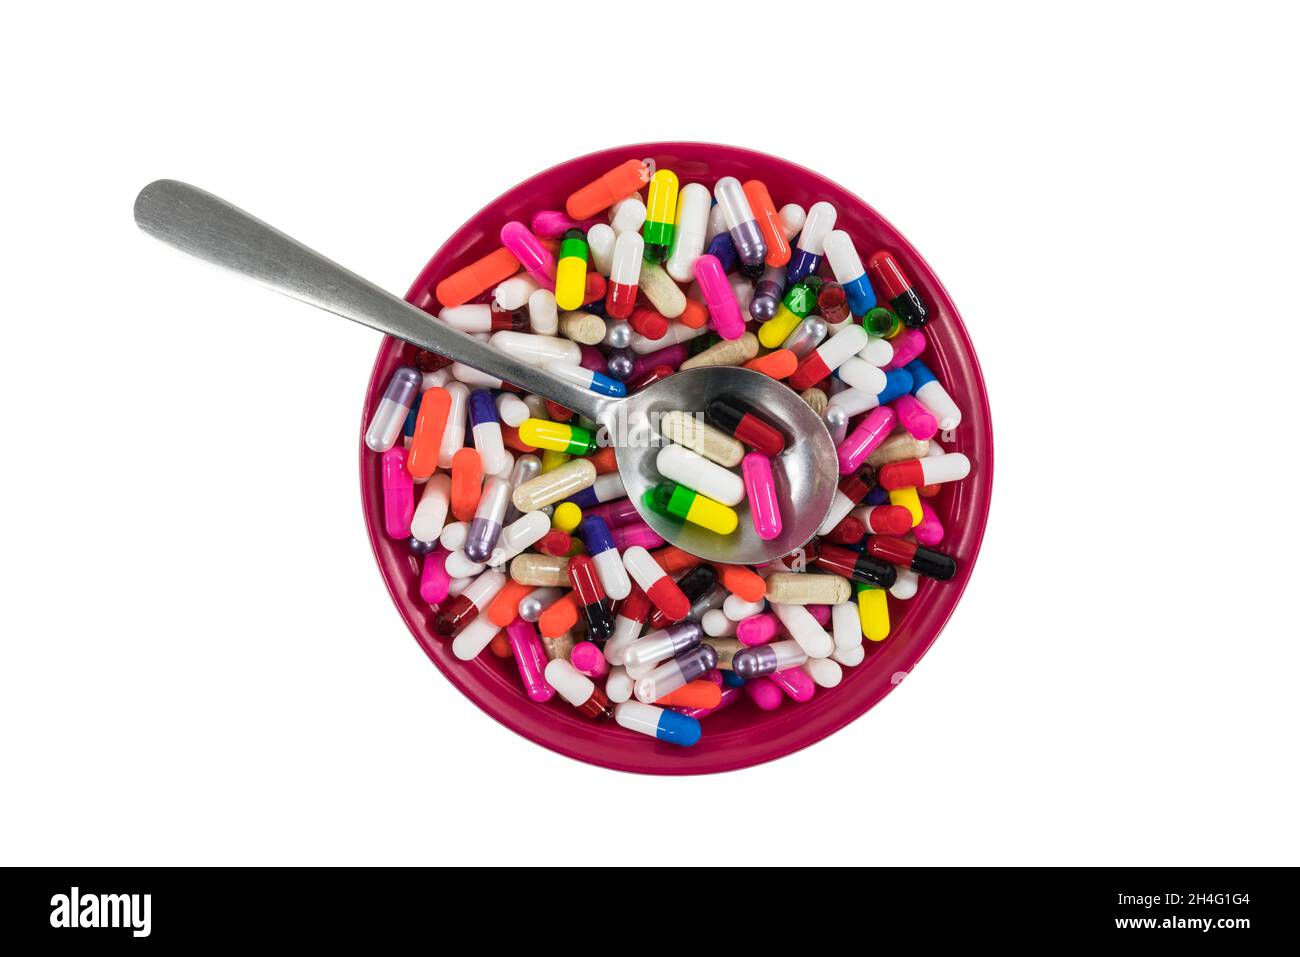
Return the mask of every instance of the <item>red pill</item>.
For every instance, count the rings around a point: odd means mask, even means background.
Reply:
[[[705,417],[708,422],[745,444],[771,458],[779,456],[785,450],[785,439],[777,429],[768,422],[750,405],[736,396],[712,400],[706,408]]]
[[[949,556],[905,539],[887,536],[873,536],[867,539],[867,551],[871,556],[886,562],[908,568],[918,573],[937,580],[946,581],[954,577],[957,569],[955,560]]]

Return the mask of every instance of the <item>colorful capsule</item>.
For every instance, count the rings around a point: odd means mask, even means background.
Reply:
[[[768,267],[784,268],[791,256],[791,251],[785,235],[784,225],[766,186],[760,180],[748,180],[741,186],[756,220],[767,248],[764,260]]]
[[[779,456],[785,450],[785,440],[781,433],[747,402],[735,396],[724,396],[710,402],[706,407],[705,416],[708,423],[753,449],[771,458]]]
[[[691,602],[655,558],[643,546],[631,546],[623,552],[623,562],[630,576],[644,593],[652,604],[670,621],[679,621],[688,614]]]
[[[656,468],[663,477],[693,489],[724,505],[734,507],[744,499],[745,487],[742,478],[693,451],[680,445],[672,444],[663,447],[656,456]]]
[[[620,475],[616,472],[609,472],[598,476],[593,485],[570,497],[569,501],[581,509],[588,510],[600,504],[624,499],[627,493]],[[608,522],[612,528],[618,522]],[[603,519],[608,521],[605,515],[599,515]],[[598,514],[592,511],[592,515]]]
[[[863,326],[871,335],[891,340],[898,336],[904,327],[897,314],[884,306],[877,306],[866,313],[863,318]]]
[[[896,420],[894,411],[888,407],[879,407],[870,411],[837,449],[837,456],[840,475],[847,475],[862,466],[873,451],[888,438],[892,431]],[[885,485],[882,470],[881,485]],[[907,482],[903,484],[924,484]]]
[[[891,629],[887,597],[890,592],[866,583],[855,584],[858,621],[861,635],[871,642],[879,642],[888,637]]]
[[[601,720],[612,718],[614,714],[614,707],[602,690],[598,688],[590,678],[580,672],[565,658],[556,658],[547,664],[544,673],[544,679],[561,697],[586,717]]]
[[[512,462],[504,447],[501,425],[493,392],[485,389],[471,391],[468,398],[468,418],[475,448],[481,456],[483,471],[485,475],[496,475],[504,471]]]
[[[855,509],[851,514],[861,522],[867,534],[900,536],[905,534],[913,527],[912,516],[909,510],[905,507],[893,505],[866,505]]]
[[[778,671],[799,666],[808,660],[808,656],[798,642],[793,640],[784,640],[747,648],[736,653],[732,660],[732,671],[738,676],[747,680],[773,674]]]
[[[535,418],[530,418],[519,424],[519,437],[527,444],[536,448],[566,453],[572,455],[587,455],[595,451],[597,447],[595,435],[589,430],[573,425]]]
[[[727,229],[741,262],[748,266],[760,266],[769,252],[762,232],[741,184],[735,177],[728,176],[717,180],[714,189],[714,196],[721,211]]]
[[[788,381],[792,388],[802,390],[812,386],[857,357],[857,353],[867,344],[868,334],[859,326],[854,325],[843,329],[801,360],[798,367]],[[868,365],[858,358],[869,369],[875,369],[879,385],[884,386],[885,374],[873,366]]]
[[[580,611],[586,621],[588,638],[599,645],[603,645],[613,632],[613,606],[602,585],[595,564],[591,558],[585,555],[577,555],[568,561],[566,575],[577,597]]]
[[[453,639],[482,612],[506,583],[506,576],[497,570],[490,569],[483,572],[462,591],[440,607],[434,619],[434,631],[440,638]]]
[[[466,303],[512,276],[520,270],[520,263],[510,250],[503,247],[497,249],[440,281],[435,289],[435,298],[444,307],[453,307]]]
[[[503,246],[511,252],[537,284],[542,288],[553,289],[556,276],[556,260],[551,252],[525,224],[515,221],[507,222],[501,229],[500,236]]]
[[[818,531],[818,535],[826,535],[865,498],[872,489],[876,487],[876,469],[867,463],[840,480],[830,510]]]
[[[566,338],[509,331],[501,331],[493,334],[489,341],[490,345],[528,364],[539,368],[555,362],[566,362],[580,366],[582,359],[582,353],[579,344]]]
[[[881,250],[871,256],[868,263],[871,274],[892,309],[909,328],[920,328],[929,320],[929,311],[912,283],[889,252]]]
[[[527,695],[534,702],[542,703],[550,700],[555,694],[555,690],[545,679],[546,656],[534,624],[517,615],[505,628],[506,637]]]
[[[488,562],[502,533],[506,511],[510,503],[512,489],[508,480],[493,476],[484,484],[464,546],[465,555],[476,562]]]
[[[678,689],[716,667],[718,657],[716,651],[709,645],[700,644],[663,663],[647,675],[638,679],[634,686],[634,694],[637,700],[644,703],[652,703]]]
[[[645,493],[643,500],[646,507],[658,514],[691,523],[721,535],[731,534],[738,527],[738,514],[731,508],[712,500],[688,487],[671,481],[663,481]]]
[[[524,331],[528,326],[524,317],[517,312],[497,309],[486,303],[473,303],[442,309],[438,315],[439,320],[460,331],[471,334],[486,333],[501,331]]]
[[[671,248],[665,266],[667,272],[676,282],[686,283],[692,279],[694,261],[704,251],[706,240],[711,202],[710,190],[701,184],[693,183],[682,187],[677,198],[676,217]]]
[[[395,446],[381,455],[381,479],[386,533],[392,538],[405,539],[411,536],[411,524],[415,509],[414,500],[414,488],[412,478],[406,467],[407,451]]]
[[[372,416],[365,435],[366,446],[379,454],[392,448],[401,433],[404,422],[419,393],[423,378],[418,369],[410,366],[401,366],[395,370]]]
[[[883,465],[879,471],[879,484],[886,489],[934,485],[960,480],[969,475],[971,467],[970,459],[962,453],[944,453]]]
[[[515,487],[512,496],[513,505],[521,512],[535,511],[562,500],[593,484],[597,476],[595,467],[589,459],[581,458],[566,462],[551,471],[542,471],[535,477]]]
[[[920,507],[919,495],[915,487],[902,488],[889,490],[885,492],[888,500],[891,505],[904,508],[908,511],[911,518],[911,527],[915,527],[923,520],[923,514]]]
[[[650,601],[639,586],[634,585],[629,594],[617,607],[613,632],[603,649],[606,659],[612,665],[621,667],[624,663],[626,649],[639,638],[644,623],[649,614],[651,606]],[[632,694],[629,687],[628,698]]]
[[[589,247],[585,236],[581,230],[574,229],[567,232],[562,240],[555,281],[555,304],[560,309],[568,311],[577,310],[581,308],[585,299],[587,276],[587,264],[589,260]]]
[[[917,358],[907,363],[906,368],[913,380],[912,394],[930,411],[937,421],[939,428],[947,431],[957,428],[962,418],[961,411],[942,384],[934,375],[927,365]]]
[[[631,590],[631,582],[618,550],[615,546],[608,524],[600,517],[584,518],[579,527],[584,546],[594,565],[605,594],[612,600],[618,601],[627,597]]]
[[[900,425],[917,440],[928,440],[938,432],[938,421],[922,402],[912,394],[897,397],[891,404]]]
[[[672,171],[659,170],[650,179],[646,208],[647,212],[643,229],[644,245],[644,257],[647,262],[659,263],[666,256],[673,242],[678,200],[678,178]]]
[[[887,536],[873,536],[867,539],[867,552],[873,557],[902,567],[937,580],[946,581],[954,577],[957,570],[956,562],[952,557],[905,539]]]
[[[688,747],[695,745],[701,737],[701,724],[696,718],[679,712],[638,701],[626,701],[615,706],[614,718],[621,727],[679,746]]]
[[[834,230],[827,234],[824,240],[824,251],[836,279],[843,287],[849,309],[854,316],[862,316],[876,306],[876,296],[851,238],[846,231]]]
[[[855,581],[874,585],[880,588],[887,588],[895,584],[896,572],[892,565],[866,554],[862,554],[847,548],[822,543],[815,563],[820,567]]]
[[[814,204],[808,211],[787,269],[787,280],[791,283],[796,283],[813,274],[819,269],[824,249],[825,238],[834,228],[836,220],[836,210],[830,203],[822,201]]]
[[[776,349],[816,307],[818,293],[821,287],[821,280],[813,275],[788,286],[781,304],[772,318],[762,323],[758,331],[759,341],[765,348]]]
[[[773,318],[780,307],[786,284],[784,267],[769,265],[764,272],[755,286],[754,295],[749,304],[749,314],[755,321],[764,322]]]
[[[704,636],[702,626],[697,622],[687,620],[649,633],[629,643],[624,650],[622,663],[635,678],[647,674],[662,661],[681,654],[700,644]]]
[[[620,234],[615,243],[605,303],[606,315],[618,319],[627,319],[631,314],[636,300],[644,248],[644,241],[639,233],[629,231]]]
[[[565,212],[574,220],[588,220],[623,199],[637,192],[649,182],[651,177],[651,165],[642,160],[628,160],[571,194],[566,201]]]
[[[443,436],[451,408],[451,395],[446,389],[434,387],[425,390],[420,399],[419,409],[410,445],[407,466],[413,477],[417,479],[429,479],[437,469]]]
[[[750,508],[751,518],[755,531],[762,540],[769,541],[779,537],[783,527],[779,501],[771,464],[771,459],[759,452],[750,452],[742,459],[741,466],[746,495]]]
[[[619,398],[627,394],[626,386],[621,382],[603,373],[567,363],[553,363],[544,367],[553,374],[579,387],[604,396]]]
[[[740,307],[722,264],[716,256],[706,254],[697,258],[693,268],[694,276],[700,286],[714,328],[722,338],[732,340],[740,338],[745,330],[745,320],[741,313]]]

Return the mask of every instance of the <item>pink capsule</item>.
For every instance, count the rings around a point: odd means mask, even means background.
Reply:
[[[783,691],[767,676],[747,680],[742,688],[758,708],[765,711],[771,711],[779,708],[784,696]]]
[[[620,552],[634,546],[640,546],[649,550],[658,548],[665,544],[665,540],[638,516],[635,520],[629,521],[625,524],[610,529],[611,538],[615,546]]]
[[[580,672],[590,678],[599,678],[608,673],[608,664],[601,649],[591,641],[583,641],[574,645],[570,653],[570,663]]]
[[[537,236],[544,239],[560,239],[570,229],[579,229],[585,234],[590,227],[596,224],[597,220],[576,221],[568,217],[564,212],[556,210],[543,210],[534,214],[530,223],[532,232]]]
[[[812,679],[803,671],[802,667],[792,667],[773,673],[770,677],[771,682],[793,700],[799,702],[804,702],[810,700],[816,692],[816,686]]]
[[[557,692],[545,679],[544,672],[548,660],[534,624],[517,616],[506,628],[506,636],[528,697],[535,702],[549,701]]]
[[[425,557],[423,565],[419,589],[421,597],[431,605],[435,606],[448,598],[451,578],[444,567],[449,551],[440,546]]]
[[[501,242],[519,261],[532,278],[540,285],[554,292],[556,264],[554,256],[524,224],[516,221],[507,222],[501,229],[500,235]]]
[[[894,400],[891,404],[900,424],[917,440],[928,440],[938,432],[938,423],[932,414],[912,394],[906,394]]]
[[[745,331],[745,322],[731,285],[719,260],[714,255],[706,254],[697,258],[692,268],[716,331],[723,339],[732,340],[739,339]]]
[[[406,468],[406,450],[401,447],[393,447],[381,455],[382,488],[384,507],[385,527],[387,534],[394,539],[409,539],[412,519],[414,515],[414,489],[413,478]]]
[[[782,518],[770,458],[758,452],[751,452],[742,459],[741,466],[752,522],[756,532],[761,539],[770,541],[778,537],[782,530]]]
[[[922,517],[921,521],[913,530],[917,542],[924,546],[933,546],[939,544],[944,536],[944,528],[937,515],[928,503],[922,498],[920,505]]]
[[[765,644],[781,633],[781,623],[775,614],[768,612],[752,616],[739,622],[736,627],[736,637],[742,645],[753,646]]]
[[[826,627],[830,625],[832,618],[831,606],[822,604],[804,606],[821,627]]]
[[[894,351],[893,359],[882,368],[887,370],[901,368],[920,356],[924,351],[927,344],[926,337],[920,329],[908,328],[893,339],[889,341]]]
[[[886,406],[879,406],[870,411],[838,447],[837,453],[840,475],[847,475],[857,470],[877,447],[885,441],[892,431],[896,420],[896,414],[893,408]]]

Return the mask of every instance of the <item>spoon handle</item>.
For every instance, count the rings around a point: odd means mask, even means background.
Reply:
[[[158,180],[145,187],[136,198],[134,214],[137,225],[151,236],[191,256],[263,284],[273,290],[442,355],[558,403],[598,423],[603,422],[611,401],[519,360],[450,327],[218,197],[176,180]]]

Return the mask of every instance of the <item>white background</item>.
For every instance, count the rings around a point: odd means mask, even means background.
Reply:
[[[1036,4],[556,3],[536,4],[45,4],[9,11],[3,33],[3,368],[3,658],[0,662],[0,859],[5,863],[791,863],[1297,864],[1295,520],[1293,514],[1298,189],[1295,28],[1277,5]],[[815,747],[765,767],[695,780],[648,779],[599,770],[557,756],[505,731],[450,688],[411,639],[385,592],[363,533],[356,474],[358,412],[379,336],[192,263],[138,234],[130,216],[136,190],[158,176],[184,179],[221,194],[392,290],[402,292],[441,240],[489,199],[531,173],[595,148],[651,139],[712,139],[778,153],[843,182],[891,219],[928,258],[964,314],[988,379],[999,452],[991,522],[975,578],[945,633],[905,684],[865,718]]]

